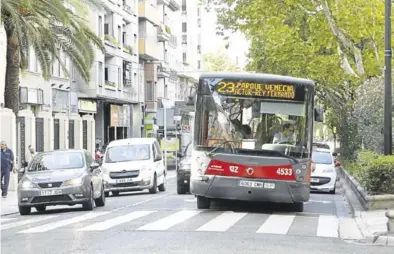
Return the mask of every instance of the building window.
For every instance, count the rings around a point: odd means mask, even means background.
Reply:
[[[101,62],[99,62],[98,73],[98,83],[100,87],[103,86],[103,82],[102,78],[103,74],[102,76],[103,72],[102,74],[103,70],[103,63]]]
[[[109,24],[107,23],[105,24],[104,25],[104,33],[105,35],[109,35]]]
[[[186,0],[182,0],[182,12],[186,12],[187,9]]]
[[[101,38],[103,35],[102,27],[103,25],[103,20],[102,16],[99,16],[98,23],[98,34]]]
[[[199,6],[197,9],[197,15],[199,18],[201,14],[200,11],[201,11]]]
[[[149,101],[154,101],[155,95],[154,86],[152,81],[147,81],[146,84],[146,100]]]
[[[198,69],[201,69],[201,64],[200,60],[198,60],[197,65],[198,65]]]
[[[108,67],[105,67],[105,76],[104,74],[105,78],[105,81],[109,81],[109,72]]]
[[[122,41],[123,45],[126,45],[126,36],[127,36],[125,31],[124,33],[123,31]]]
[[[187,61],[187,54],[185,53],[183,53],[183,63],[186,63]]]
[[[122,87],[122,79],[121,72],[121,68],[118,68],[118,89],[120,90]]]
[[[187,32],[187,24],[188,23],[184,22],[182,24],[182,32]]]
[[[121,28],[122,27],[118,26],[118,42],[121,42],[122,41],[122,37]]]

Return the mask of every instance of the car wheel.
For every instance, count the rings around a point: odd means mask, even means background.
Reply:
[[[302,202],[297,202],[293,204],[293,205],[295,212],[303,212],[304,207],[304,203]]]
[[[109,192],[105,192],[105,197],[109,197]]]
[[[46,210],[46,206],[36,206],[35,209],[39,212],[44,212]]]
[[[186,194],[186,189],[184,185],[179,183],[177,183],[177,193],[181,195],[182,194]]]
[[[210,203],[211,203],[210,199],[206,198],[207,197],[197,196],[197,208],[200,209],[209,209],[210,207]]]
[[[121,192],[117,191],[112,191],[112,195],[115,196],[119,196],[119,193]]]
[[[165,180],[165,176],[162,178],[164,178],[163,181],[163,183],[158,186],[159,191],[162,192],[166,191],[165,182],[166,178]]]
[[[20,215],[30,215],[31,213],[31,207],[22,206],[18,206],[19,211]]]
[[[91,185],[89,195],[90,195],[89,200],[84,203],[83,205],[83,209],[85,210],[89,210],[89,211],[93,210],[94,202],[93,192],[93,188]]]
[[[97,207],[101,207],[105,206],[106,200],[105,196],[106,197],[104,190],[104,186],[102,186],[102,189],[101,194],[99,198],[95,200],[95,204]]]
[[[156,189],[158,189],[157,184],[157,176],[155,172],[154,176],[153,185],[151,189],[149,189],[149,193],[153,194],[157,193],[158,190]]]

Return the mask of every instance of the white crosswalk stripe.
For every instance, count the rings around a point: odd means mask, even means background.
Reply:
[[[14,233],[22,234],[41,233],[46,233],[56,230],[67,230],[83,232],[102,232],[123,227],[137,231],[159,231],[174,230],[206,232],[247,232],[259,234],[300,235],[320,237],[325,237],[349,239],[360,239],[363,237],[358,230],[356,223],[352,218],[337,218],[336,216],[322,215],[264,214],[241,212],[206,210],[188,210],[166,211],[153,209],[151,210],[137,210],[125,212],[113,211],[96,211],[73,214],[66,214],[27,216],[5,218],[1,218],[1,234]],[[95,217],[100,219],[93,220]]]
[[[262,226],[258,229],[256,233],[277,234],[279,234],[286,235],[295,217],[294,215],[271,215]]]
[[[19,233],[34,233],[45,232],[58,228],[90,219],[110,213],[108,212],[92,212],[86,214],[68,219],[58,221],[27,229],[27,230],[20,231]]]
[[[196,215],[200,213],[200,211],[191,211],[183,210],[185,211],[180,211],[176,213],[159,220],[145,225],[137,229],[140,230],[164,230],[169,229],[169,228],[187,220]]]
[[[226,231],[241,219],[246,215],[248,214],[246,213],[241,213],[225,212],[210,221],[199,228],[198,227],[197,231],[213,231],[224,232]]]

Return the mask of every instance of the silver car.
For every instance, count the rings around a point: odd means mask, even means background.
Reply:
[[[61,205],[69,205],[82,204],[85,210],[93,210],[94,202],[96,206],[105,206],[104,183],[100,166],[94,161],[92,156],[86,150],[57,150],[55,151],[38,153],[28,166],[24,163],[24,168],[20,170],[23,175],[18,184],[18,204],[20,215],[30,215],[32,206],[38,211],[41,212],[45,211],[46,206]]]

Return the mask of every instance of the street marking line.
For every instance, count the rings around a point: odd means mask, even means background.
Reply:
[[[9,221],[14,220],[17,218],[1,218],[0,220],[0,224],[1,223]]]
[[[111,213],[109,212],[92,212],[79,216],[74,217],[69,219],[61,220],[54,222],[35,227],[24,230],[17,233],[38,233],[45,232],[58,228],[72,224],[80,222],[86,220],[92,219],[96,217],[102,216]]]
[[[183,210],[156,221],[151,223],[149,223],[137,229],[138,230],[153,230],[151,231],[158,230],[166,230],[193,217],[200,213],[202,211]]]
[[[156,211],[135,211],[124,215],[120,216],[100,222],[96,223],[80,229],[77,231],[100,231],[105,230],[123,223],[129,222],[148,215],[153,213]]]
[[[231,211],[227,212],[225,212],[214,218],[207,223],[198,228],[196,231],[207,231],[224,232],[226,231],[240,220],[245,216],[248,214],[246,213],[235,213]]]
[[[11,223],[6,224],[1,226],[1,230],[3,230],[8,229],[25,225],[32,223],[34,223],[42,221],[51,219],[60,216],[58,215],[55,215],[51,216],[42,216],[35,218],[25,220],[17,222]]]
[[[319,217],[317,229],[317,236],[320,237],[327,237],[338,238],[339,219],[335,216],[331,216],[321,215]]]
[[[286,235],[288,231],[295,218],[295,215],[270,215],[268,218],[261,226],[256,232],[257,233],[275,234],[279,234]]]

